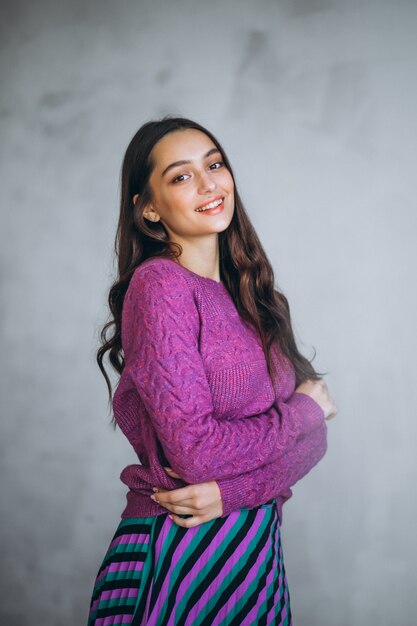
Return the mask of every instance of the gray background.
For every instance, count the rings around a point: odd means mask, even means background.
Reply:
[[[329,372],[326,379],[340,411],[329,425],[329,450],[322,462],[294,489],[294,497],[285,505],[282,535],[295,626],[410,625],[416,620],[416,369],[416,214],[415,185],[417,9],[416,1],[273,0],[112,2],[13,1],[2,5],[1,41],[1,382],[2,576],[1,623],[12,626],[85,624],[93,581],[125,503],[125,488],[118,478],[123,466],[136,460],[125,439],[110,428],[105,383],[94,361],[99,329],[106,319],[106,297],[113,275],[112,249],[118,212],[118,180],[122,157],[130,139],[142,123],[170,112],[191,117],[210,128],[223,144],[235,169],[238,188],[274,267],[278,285],[289,298],[299,346],[318,368]]]

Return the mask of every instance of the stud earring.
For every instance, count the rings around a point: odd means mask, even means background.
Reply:
[[[152,207],[151,207],[149,212],[147,216],[144,212],[144,217],[149,220],[155,222],[159,221],[160,219],[159,214],[158,216]]]

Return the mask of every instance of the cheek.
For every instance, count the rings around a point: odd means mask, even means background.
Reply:
[[[187,189],[185,188],[176,190],[172,195],[169,202],[169,219],[179,224],[188,219],[190,214],[190,212],[196,203],[196,196],[190,185]]]
[[[168,192],[164,194],[164,204],[170,214],[177,214],[185,210],[187,204],[189,204],[191,195],[190,190],[185,187],[178,186],[169,190]]]
[[[223,183],[224,187],[228,189],[229,191],[230,192],[234,190],[234,182],[230,172],[227,171],[225,174],[223,181]]]

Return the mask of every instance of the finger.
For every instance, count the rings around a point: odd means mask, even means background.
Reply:
[[[191,502],[187,504],[185,503],[181,504],[175,503],[160,497],[159,493],[155,494],[155,498],[151,496],[151,499],[158,503],[169,511],[177,514],[190,515],[198,515],[202,512],[200,510],[196,509],[196,507],[191,505]]]
[[[326,418],[328,420],[333,419],[335,416],[337,412],[333,412],[329,414]]]
[[[187,518],[182,518],[174,514],[168,515],[172,521],[178,525],[187,528],[195,527],[201,524],[205,521],[201,516],[195,516]]]
[[[195,492],[188,486],[180,488],[171,490],[166,490],[162,489],[157,491],[151,497],[156,501],[163,503],[169,503],[179,505],[187,506],[191,506],[195,496]]]
[[[334,415],[338,412],[338,408],[333,399],[334,398],[331,398],[332,410],[332,414]]]
[[[161,503],[160,504],[169,511],[178,515],[192,515],[194,516],[203,514],[201,510],[197,510],[195,507],[187,506],[189,507],[183,506],[175,505],[167,503],[166,505],[165,505]]]
[[[172,468],[168,467],[164,467],[165,471],[171,476],[175,478],[177,478],[181,479],[181,478],[178,473],[175,472]]]

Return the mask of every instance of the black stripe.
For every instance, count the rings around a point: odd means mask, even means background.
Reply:
[[[272,592],[267,601],[265,616],[265,620],[267,619],[267,615],[274,605],[274,599],[276,592],[278,588],[280,571],[280,556],[279,552],[280,548],[280,531],[279,516],[278,516],[277,524],[274,528],[274,535],[272,553],[273,559],[275,563],[276,560],[278,570],[276,573],[275,580],[273,584]],[[277,538],[275,542],[275,532],[277,534]]]
[[[281,616],[282,610],[285,604],[285,598],[284,600],[285,590],[285,580],[286,582],[285,574],[285,570],[283,562],[281,564],[281,568],[283,583],[283,593],[279,612],[277,616],[279,619]],[[281,540],[280,529],[278,532],[277,557],[279,563],[281,556],[280,557],[281,547]],[[279,577],[277,576],[274,586],[274,598],[279,588]]]
[[[103,564],[100,569],[104,570],[103,569],[112,563],[123,563],[123,561],[144,561],[148,550],[146,547],[146,551],[140,550],[136,552],[132,551],[126,552],[115,552],[114,554],[110,554],[107,558],[104,559]]]
[[[113,606],[115,607],[110,607],[102,609],[98,609],[95,616],[95,620],[102,618],[115,615],[121,615],[132,614],[135,606]]]
[[[250,509],[248,513],[246,520],[229,544],[223,551],[216,563],[214,563],[207,576],[192,593],[178,622],[178,626],[184,624],[190,612],[195,604],[201,597],[210,585],[218,576],[223,570],[226,563],[235,552],[238,547],[245,539],[258,514],[258,509]],[[184,566],[179,575],[180,580],[184,577],[204,550],[197,550]],[[232,584],[224,591],[220,600],[222,606],[224,602],[224,597],[232,594],[234,588],[238,586],[242,581],[240,574]],[[213,618],[218,612],[217,604],[212,612],[201,622],[201,625],[211,626],[216,621]],[[218,532],[214,525],[215,535]],[[208,538],[207,545],[212,541]]]
[[[277,618],[281,618],[282,612],[286,604],[285,593],[285,587],[284,587],[280,605],[280,609]],[[288,623],[290,624],[292,623],[292,619],[290,603],[290,597],[288,587],[286,587],[288,598],[287,611],[288,609]],[[282,570],[283,578],[286,579],[286,575],[284,563],[282,563]]]
[[[145,611],[149,589],[153,581],[153,575],[146,578],[148,579],[144,581],[144,586],[140,592],[140,596],[139,601],[136,605],[136,607],[131,624],[133,626],[140,624]],[[155,545],[160,534],[164,523],[166,519],[166,515],[161,515],[156,518],[153,526],[154,536],[151,547],[152,551],[152,564],[155,564]]]
[[[244,567],[239,574],[223,592],[213,608],[206,618],[201,622],[201,626],[210,626],[210,624],[215,623],[215,619],[218,613],[246,577],[254,565],[260,553],[268,540],[271,527],[276,519],[274,514],[268,521],[266,526],[256,546],[251,553]],[[244,619],[252,607],[256,604],[256,600],[259,592],[255,591],[245,602],[244,606],[234,619],[230,622],[230,626],[239,626],[244,623]]]
[[[136,551],[138,552],[131,551],[121,552],[112,554],[105,558],[99,570],[98,574],[111,564],[116,562],[135,561],[142,562],[145,560],[147,552],[147,548],[146,551]]]
[[[170,575],[172,558],[173,558],[179,544],[189,529],[176,525],[173,529],[175,533],[171,540],[167,550],[158,576],[154,578],[154,583],[149,604],[149,614],[151,614],[155,604],[157,601],[164,583],[167,575]]]
[[[282,610],[286,606],[285,591],[287,591],[288,599],[287,609],[288,611],[288,623],[291,624],[291,620],[290,599],[288,587],[286,583],[286,575],[284,563],[282,560],[281,567],[281,571],[283,583],[282,594],[280,599],[279,610],[275,617],[275,622],[279,624],[281,623]],[[279,571],[274,584],[273,595],[271,601],[271,608],[273,605],[272,599],[275,598],[277,592],[279,587]],[[281,546],[281,540],[280,529],[278,532],[277,552],[278,568],[279,566]]]
[[[91,604],[100,596],[103,591],[111,590],[116,589],[122,589],[139,588],[141,583],[141,578],[137,579],[128,578],[123,580],[106,581],[100,586],[95,589],[93,593],[92,598]]]
[[[160,626],[165,626],[175,605],[177,591],[184,578],[193,567],[198,560],[214,540],[216,536],[227,521],[227,518],[216,518],[215,522],[201,539],[193,553],[189,555],[187,559],[179,572],[168,601],[166,613],[161,621]],[[182,623],[183,615],[178,623],[176,620],[176,626]],[[223,559],[225,555],[224,551],[219,560]],[[188,530],[180,528],[183,530]]]
[[[118,528],[113,536],[112,541],[116,538],[123,535],[134,534],[150,534],[152,526],[152,524],[146,523],[134,523],[130,524],[127,524]]]
[[[266,587],[266,583],[268,575],[274,564],[275,548],[275,532],[278,525],[278,516],[274,516],[271,522],[270,526],[272,526],[271,533],[272,553],[267,562],[264,574],[259,577],[257,587],[245,602],[245,606],[241,610],[238,615],[234,617],[229,626],[239,626],[242,622],[253,606],[255,606],[260,593],[263,588]],[[267,622],[267,617],[268,607],[266,611],[257,621],[258,626],[266,626]]]

